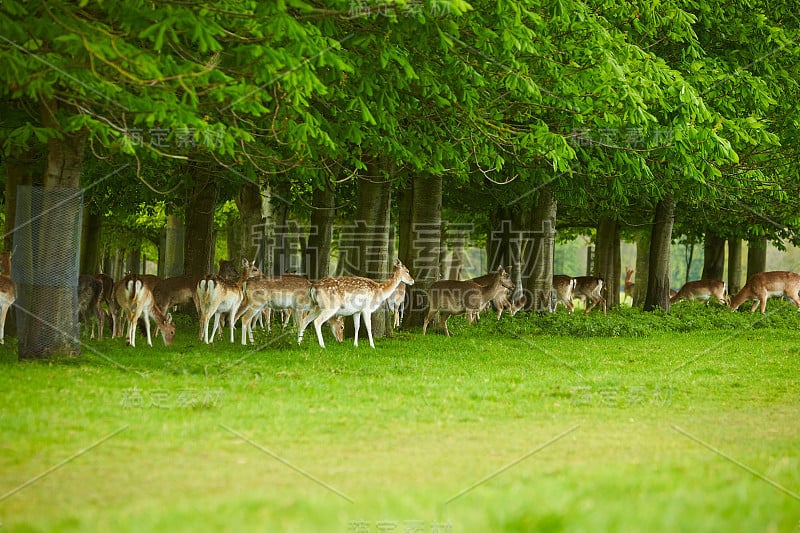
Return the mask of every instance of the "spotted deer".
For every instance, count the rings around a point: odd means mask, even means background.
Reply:
[[[800,275],[793,272],[783,271],[760,272],[750,277],[743,288],[736,294],[730,302],[730,307],[735,310],[746,300],[753,300],[751,313],[760,305],[760,313],[765,314],[767,300],[772,296],[786,296],[800,311],[800,300],[797,295],[800,290]]]
[[[0,344],[4,344],[4,336],[5,324],[9,308],[13,305],[16,299],[15,287],[11,279],[11,259],[10,252],[2,252],[0,255],[0,267],[3,273],[0,276]]]
[[[679,291],[670,297],[670,303],[673,304],[681,300],[687,300],[691,301],[698,300],[709,302],[712,298],[722,305],[730,305],[730,299],[728,296],[726,283],[720,280],[706,279],[687,282]]]
[[[354,345],[358,347],[358,336],[361,319],[363,318],[371,347],[375,348],[372,333],[371,316],[401,283],[413,286],[414,282],[408,269],[400,260],[396,258],[391,276],[382,282],[377,282],[368,278],[348,276],[323,278],[313,283],[309,292],[314,308],[302,322],[298,334],[298,343],[302,342],[303,332],[313,320],[320,347],[325,347],[321,330],[322,325],[334,316],[353,316],[355,331]]]
[[[446,322],[452,315],[466,314],[468,319],[481,311],[492,301],[505,294],[507,290],[514,290],[514,285],[506,271],[501,267],[493,276],[492,281],[485,285],[478,284],[473,281],[442,280],[434,282],[428,292],[429,310],[423,324],[423,335],[426,334],[428,324],[439,314],[446,336],[451,336]]]
[[[135,337],[139,318],[143,317],[147,338],[147,345],[152,347],[150,317],[154,318],[157,326],[162,335],[164,343],[168,346],[172,344],[176,330],[171,314],[164,314],[155,303],[152,292],[153,280],[149,277],[130,274],[115,284],[114,289],[115,298],[119,306],[123,311],[128,321],[127,344],[135,347]]]
[[[238,279],[233,281],[219,275],[209,275],[199,281],[197,285],[196,292],[200,318],[200,339],[207,344],[212,342],[220,323],[221,315],[226,314],[228,318],[230,329],[230,342],[234,343],[234,334],[236,314],[242,302],[247,281],[251,277],[260,275],[260,271],[244,258],[242,264],[242,271]],[[212,316],[214,317],[214,325],[209,337],[209,323]]]
[[[576,282],[574,292],[574,297],[579,298],[584,297],[586,300],[585,314],[588,314],[598,303],[602,304],[603,315],[607,313],[606,299],[602,296],[602,292],[604,285],[604,281],[602,278],[590,276],[582,276],[574,278]]]
[[[552,279],[552,295],[550,301],[550,305],[548,309],[551,312],[555,312],[559,303],[565,306],[569,315],[574,311],[574,305],[573,301],[576,284],[576,279],[566,275],[554,275]]]

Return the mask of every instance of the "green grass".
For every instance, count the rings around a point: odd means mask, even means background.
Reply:
[[[433,530],[438,526],[463,531],[797,531],[800,520],[800,314],[777,304],[766,318],[699,306],[678,307],[665,316],[623,309],[605,316],[515,316],[468,327],[462,318],[451,319],[452,338],[413,331],[354,348],[351,340],[319,349],[312,333],[299,348],[288,335],[261,336],[261,351],[217,341],[211,348],[194,341],[195,325],[181,321],[175,346],[126,348],[120,340],[87,343],[80,359],[16,363],[14,338],[0,352],[0,531],[199,531],[208,530],[330,531]]]

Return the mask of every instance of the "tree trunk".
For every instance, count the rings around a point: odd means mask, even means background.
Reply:
[[[332,245],[332,239],[335,214],[335,192],[333,182],[327,182],[323,187],[314,189],[312,202],[313,208],[311,215],[311,231],[308,238],[308,249],[306,254],[307,266],[306,270],[311,280],[329,276],[331,265],[330,261]]]
[[[16,218],[17,186],[33,186],[35,175],[43,175],[41,154],[35,148],[24,152],[10,154],[4,161],[6,168],[5,201],[5,230],[3,244],[5,251],[13,251],[14,225]]]
[[[209,166],[198,164],[193,164],[190,169],[194,185],[191,191],[186,207],[186,215],[184,251],[184,266],[183,271],[185,275],[201,277],[213,271],[214,251],[214,219],[218,188]]]
[[[648,284],[650,245],[651,233],[646,231],[638,231],[636,239],[636,253],[635,282],[633,296],[633,306],[641,307],[645,299]]]
[[[705,279],[722,280],[724,275],[725,259],[725,240],[717,235],[707,231],[704,241],[704,265],[701,279]]]
[[[747,279],[748,279],[757,273],[766,271],[767,261],[767,239],[764,237],[760,238],[756,238],[748,240],[747,273]]]
[[[359,223],[357,229],[357,275],[381,281],[387,278],[389,274],[388,244],[392,170],[390,162],[385,158],[378,159],[367,162],[366,175],[358,179],[356,219]],[[386,313],[383,305],[372,316],[372,337],[384,336],[386,331]],[[362,327],[360,333],[363,337],[367,336],[366,328]]]
[[[409,306],[405,313],[404,326],[422,326],[427,310],[427,292],[433,282],[440,277],[439,250],[441,236],[442,180],[441,176],[429,175],[421,175],[412,177],[411,190],[411,203],[410,219],[407,224],[401,224],[401,228],[407,226],[410,242],[404,245],[402,231],[400,249],[408,252],[400,258],[410,270],[416,284],[406,289],[410,293]]]
[[[17,308],[24,307],[24,320],[18,312],[18,353],[20,359],[36,359],[58,354],[80,354],[79,331],[77,324],[77,288],[80,257],[81,206],[80,178],[88,132],[83,130],[48,139],[44,178],[44,188],[40,212],[31,212],[27,222],[38,227],[39,235],[35,245],[31,243],[29,259],[22,259],[21,264],[14,267],[14,276],[18,289]],[[44,127],[60,130],[58,101],[52,100],[41,100],[42,123]],[[65,188],[64,194],[56,194]],[[33,217],[38,219],[34,224]]]
[[[742,239],[730,239],[728,242],[728,290],[729,294],[735,294],[743,287],[742,278]]]
[[[103,216],[98,213],[92,213],[88,209],[84,209],[82,229],[80,274],[94,274],[100,271],[101,250],[100,246],[101,240]]]
[[[618,306],[620,302],[620,286],[621,268],[619,256],[620,252],[620,239],[618,221],[609,219],[601,219],[597,228],[596,256],[594,267],[594,275],[603,279],[606,290],[606,300],[608,308]]]
[[[264,221],[262,215],[262,191],[257,183],[246,181],[241,185],[235,200],[240,215],[241,233],[240,242],[242,247],[228,259],[234,260],[238,266],[242,259],[255,260],[264,253],[258,249],[267,245],[262,240],[264,233]]]
[[[181,276],[184,272],[184,251],[186,232],[183,219],[179,216],[174,214],[167,215],[164,246],[163,259],[164,266],[162,276],[168,277]]]
[[[269,195],[274,243],[271,265],[272,264],[271,274],[278,275],[291,271],[293,262],[290,256],[294,253],[292,242],[293,235],[289,228],[289,213],[291,205],[288,199],[290,195],[290,183],[285,180],[276,180]]]
[[[243,239],[242,223],[241,218],[238,212],[228,218],[225,229],[226,237],[226,252],[225,259],[232,260],[238,263],[241,257],[241,252],[243,248],[242,237]]]
[[[531,233],[532,241],[528,244],[531,248],[531,253],[527,256],[525,269],[527,278],[524,294],[526,299],[526,309],[534,311],[547,311],[550,305],[550,299],[552,288],[553,264],[555,245],[555,232],[557,212],[557,203],[549,187],[545,187],[540,190],[538,201],[531,214]]]
[[[657,203],[654,224],[652,229],[647,292],[644,305],[644,311],[651,311],[657,308],[661,308],[668,311],[670,307],[669,295],[670,285],[670,245],[672,237],[672,229],[674,221],[674,212],[675,204],[672,196],[668,196]]]

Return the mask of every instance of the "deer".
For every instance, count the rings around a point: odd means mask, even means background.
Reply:
[[[401,282],[385,301],[388,309],[393,316],[393,328],[399,328],[404,316],[406,291],[406,284]]]
[[[11,279],[11,257],[10,252],[2,252],[0,255],[0,268],[3,272],[0,276],[0,344],[4,344],[4,336],[5,324],[9,308],[13,305],[16,300],[16,294],[15,287]]]
[[[196,311],[199,313],[196,291],[197,285],[200,280],[198,276],[186,275],[181,276],[176,276],[157,280],[153,288],[153,293],[156,303],[160,309],[167,311],[171,310],[174,306],[193,303]]]
[[[227,314],[230,328],[230,342],[234,343],[234,330],[236,314],[242,302],[247,281],[251,277],[260,275],[260,271],[246,259],[242,259],[242,271],[238,279],[234,281],[228,279],[220,275],[209,275],[198,281],[196,292],[200,318],[200,337],[207,345],[212,342],[220,323],[220,319],[223,313]],[[214,326],[209,337],[209,324],[212,314],[214,318]]]
[[[372,333],[371,316],[395,290],[400,284],[413,285],[414,281],[408,269],[399,259],[395,259],[392,274],[384,281],[378,282],[368,278],[352,276],[328,277],[322,278],[313,283],[309,293],[314,309],[302,320],[298,333],[298,343],[302,343],[303,331],[313,320],[320,347],[325,348],[321,330],[322,325],[335,315],[342,316],[353,316],[355,333],[354,346],[358,347],[358,339],[361,319],[363,318],[368,335],[370,347],[375,348]]]
[[[598,303],[602,303],[603,314],[605,315],[607,308],[605,298],[601,295],[604,284],[604,280],[602,278],[590,276],[581,276],[575,278],[574,298],[584,297],[586,300],[585,314],[588,314]]]
[[[101,303],[105,303],[108,309],[107,314],[111,320],[112,339],[123,334],[120,332],[117,331],[122,329],[119,324],[120,320],[119,313],[120,310],[114,294],[114,287],[115,283],[112,277],[104,273],[98,273],[92,276],[100,282],[102,286]],[[106,316],[105,310],[102,315]],[[102,339],[102,329],[100,337]]]
[[[440,320],[443,325],[446,336],[451,336],[447,324],[448,318],[453,315],[466,314],[469,320],[470,316],[478,313],[492,301],[508,290],[514,290],[514,285],[506,271],[501,266],[491,282],[485,286],[471,281],[442,280],[434,282],[428,292],[429,310],[423,324],[423,335],[426,334],[428,324],[437,314],[441,314]]]
[[[248,280],[243,301],[237,314],[237,319],[241,318],[242,324],[242,344],[247,345],[246,338],[249,338],[250,344],[254,342],[252,328],[256,318],[262,314],[262,310],[278,310],[289,309],[299,328],[300,322],[313,307],[310,295],[312,284],[306,277],[298,275],[284,275],[273,277],[256,277]],[[343,341],[344,331],[344,319],[340,316],[334,316],[327,320],[338,343]],[[267,326],[270,331],[270,320],[267,316]]]
[[[152,292],[153,282],[151,277],[129,274],[115,284],[114,289],[115,298],[128,320],[127,344],[135,348],[135,341],[138,319],[143,316],[148,346],[152,346],[150,323],[151,316],[155,319],[157,327],[161,332],[165,346],[172,345],[176,329],[170,313],[164,314],[155,303]]]
[[[760,305],[760,313],[765,314],[767,300],[772,296],[786,296],[800,311],[800,300],[797,295],[800,290],[800,277],[797,273],[786,271],[759,272],[750,277],[743,288],[734,296],[729,305],[731,309],[736,309],[747,300],[754,300],[751,311],[752,313]]]
[[[574,309],[574,304],[573,302],[576,283],[576,279],[566,275],[554,275],[552,278],[551,304],[548,309],[551,313],[556,311],[559,303],[563,304],[567,310],[568,314],[572,313]]]
[[[472,317],[468,315],[468,319],[471,324],[473,320],[477,321],[479,314],[492,303],[497,310],[497,319],[500,319],[504,310],[513,308],[509,297],[510,289],[504,291],[498,291],[497,296],[487,302],[481,310]],[[510,285],[513,290],[514,285],[510,278],[511,266],[505,267],[500,266],[497,272],[484,275],[467,280],[485,287],[491,285],[495,280],[498,274],[504,277],[506,281],[505,286]]]
[[[670,296],[670,303],[673,304],[679,301],[684,300],[692,301],[697,300],[705,301],[707,306],[713,297],[722,305],[728,306],[730,303],[730,299],[727,293],[727,287],[726,283],[720,280],[709,279],[686,282],[678,292]]]
[[[78,311],[79,319],[88,326],[91,322],[91,339],[95,339],[95,329],[98,329],[98,339],[102,340],[103,336],[104,322],[104,312],[102,308],[103,287],[103,283],[93,275],[79,275],[77,290],[78,302]],[[95,321],[90,321],[93,316]]]
[[[633,304],[634,296],[633,298],[634,292],[635,284],[632,280],[632,277],[635,271],[626,266],[626,275],[623,288],[624,293],[623,304],[625,300],[628,296],[631,300],[632,305]]]

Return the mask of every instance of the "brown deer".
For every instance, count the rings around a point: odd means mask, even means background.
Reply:
[[[386,304],[390,312],[393,316],[393,328],[399,328],[404,316],[406,291],[406,284],[401,282],[386,300]]]
[[[230,329],[230,342],[234,343],[234,330],[236,314],[242,302],[244,294],[243,290],[249,278],[260,275],[260,271],[245,259],[241,263],[243,267],[239,278],[233,282],[220,275],[209,275],[199,281],[197,285],[196,292],[200,318],[200,339],[207,344],[212,342],[220,323],[221,315],[226,314],[228,318]],[[209,337],[209,324],[211,316],[214,316],[214,326]]]
[[[0,344],[4,344],[4,332],[7,315],[9,309],[16,299],[15,287],[11,279],[11,259],[10,252],[2,252],[0,255],[0,268],[3,272],[0,276]]]
[[[298,343],[302,342],[303,333],[308,324],[313,320],[320,347],[325,347],[321,330],[322,325],[335,315],[344,316],[353,316],[355,333],[354,345],[358,347],[358,335],[361,321],[363,317],[371,348],[375,347],[372,335],[371,316],[401,283],[413,286],[414,282],[408,269],[400,260],[396,258],[391,276],[383,282],[377,282],[368,278],[347,276],[323,278],[314,282],[309,292],[314,308],[302,322],[298,334]]]
[[[98,329],[98,337],[101,341],[103,337],[104,321],[104,312],[102,308],[103,286],[102,282],[92,275],[80,275],[78,281],[77,293],[78,299],[78,310],[79,320],[83,322],[88,328],[91,323],[91,339],[95,339],[95,329]]]
[[[770,296],[786,296],[800,311],[800,300],[797,295],[800,290],[800,275],[793,272],[783,271],[759,272],[749,278],[745,285],[733,298],[730,302],[730,307],[735,310],[746,300],[753,300],[752,313],[760,305],[760,312],[764,315],[766,308],[766,302]]]
[[[450,316],[462,314],[466,314],[469,321],[471,315],[476,315],[492,301],[498,298],[508,290],[513,290],[515,286],[505,270],[501,267],[488,285],[481,285],[472,281],[441,280],[434,282],[428,292],[429,310],[423,324],[423,335],[427,333],[427,326],[436,315],[440,313],[440,321],[443,325],[446,336],[451,336],[446,322]]]
[[[160,309],[167,311],[171,310],[174,306],[193,303],[196,311],[199,313],[196,291],[197,285],[200,280],[198,276],[184,275],[157,280],[153,288],[153,293],[156,303]]]
[[[552,279],[552,295],[550,300],[551,304],[549,311],[554,313],[561,302],[566,308],[569,315],[574,311],[574,305],[573,300],[576,283],[576,279],[566,275],[554,275]]]
[[[485,304],[483,308],[473,316],[468,316],[470,323],[474,320],[478,319],[480,313],[490,305],[494,305],[497,310],[497,319],[500,319],[504,310],[513,308],[509,296],[514,287],[514,285],[510,278],[511,266],[505,267],[500,266],[497,272],[496,272],[472,278],[467,280],[482,286],[486,287],[494,283],[498,275],[504,276],[504,286],[512,288],[504,291],[499,291],[495,297]]]
[[[626,275],[623,288],[624,294],[623,303],[628,297],[631,299],[631,303],[633,305],[635,284],[632,280],[632,277],[635,271],[626,266]]]
[[[681,300],[687,300],[691,301],[698,300],[705,301],[707,305],[713,297],[719,303],[726,306],[730,304],[730,299],[728,296],[726,283],[720,280],[706,279],[687,282],[679,291],[670,297],[670,303],[673,304]]]
[[[602,303],[603,314],[606,314],[607,307],[605,298],[602,296],[602,292],[604,284],[604,280],[602,278],[590,276],[581,276],[575,278],[574,298],[578,298],[582,297],[586,299],[586,303],[585,314],[588,314],[598,303]]]
[[[103,312],[104,317],[107,316],[111,319],[112,338],[122,337],[121,328],[119,324],[120,320],[119,314],[120,310],[115,298],[114,289],[114,280],[108,274],[102,273],[98,273],[93,276],[101,283],[102,287],[101,303],[105,303],[107,307],[107,313]],[[100,337],[102,339],[102,332]]]
[[[237,319],[241,316],[242,328],[242,345],[246,344],[246,337],[253,344],[252,328],[257,317],[261,315],[262,310],[290,310],[290,314],[295,317],[295,321],[299,328],[301,322],[313,308],[310,292],[312,284],[306,277],[297,275],[284,275],[273,277],[256,277],[248,280],[243,301],[237,314]],[[342,342],[344,333],[344,322],[342,316],[335,316],[330,318],[328,322],[337,341]],[[269,331],[270,319],[267,315],[267,326]]]
[[[127,317],[128,323],[127,343],[135,348],[135,337],[139,318],[143,317],[146,332],[148,345],[152,346],[150,323],[151,316],[155,319],[156,324],[162,335],[164,343],[168,346],[172,344],[176,330],[170,314],[164,314],[155,303],[152,292],[153,281],[151,277],[130,274],[115,284],[114,293],[116,301]]]

